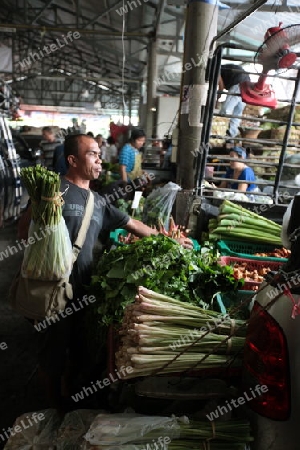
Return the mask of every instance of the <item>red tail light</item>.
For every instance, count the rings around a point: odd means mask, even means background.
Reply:
[[[249,406],[256,412],[261,415],[274,420],[286,420],[289,418],[291,405],[290,386],[289,359],[287,343],[283,331],[279,325],[268,312],[264,310],[257,302],[255,302],[248,328],[244,354],[244,384],[246,388],[253,387],[258,384],[267,386],[268,391],[249,402]]]

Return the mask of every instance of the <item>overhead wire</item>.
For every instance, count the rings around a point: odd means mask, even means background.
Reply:
[[[122,60],[122,98],[124,117],[125,115],[126,106],[125,97],[125,93],[124,95],[125,89],[125,69],[126,61],[125,42],[124,36],[125,30],[125,4],[125,0],[123,0],[123,4],[122,27],[122,38],[121,36],[122,42],[122,49],[123,53]]]

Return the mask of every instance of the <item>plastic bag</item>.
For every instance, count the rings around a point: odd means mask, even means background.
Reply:
[[[181,188],[180,186],[172,182],[168,182],[165,186],[153,190],[151,194],[146,198],[143,210],[143,217],[142,221],[149,226],[157,226],[160,220],[168,232],[169,228],[169,222],[172,209],[177,193]]]
[[[24,414],[17,418],[12,428],[14,435],[10,436],[3,450],[55,450],[55,442],[61,419],[56,410],[54,409],[48,409]]]
[[[83,436],[88,430],[92,423],[95,418],[101,411],[86,409],[72,411],[66,415],[59,429],[56,444],[56,450],[80,450],[84,448],[89,448],[85,446],[86,442]]]
[[[30,225],[27,243],[22,264],[22,277],[43,280],[59,280],[63,278],[69,277],[72,267],[72,245],[63,216],[58,225],[42,227],[32,221]]]
[[[165,437],[171,440],[180,436],[180,427],[175,417],[146,416],[135,414],[100,414],[95,419],[85,437],[88,442],[93,445],[106,446],[118,446],[129,443],[137,444],[154,440]]]

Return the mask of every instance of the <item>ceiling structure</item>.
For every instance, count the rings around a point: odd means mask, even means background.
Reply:
[[[141,96],[145,93],[149,52],[151,43],[155,38],[157,43],[157,76],[163,81],[157,84],[157,94],[179,95],[182,64],[184,27],[186,5],[184,0],[1,0],[0,9],[0,43],[12,48],[13,60],[12,73],[1,74],[21,96],[23,103],[37,105],[58,105],[70,108],[77,107],[96,112],[123,109],[130,111],[138,109]],[[266,29],[282,21],[284,26],[300,22],[300,5],[282,0],[271,0],[239,25],[227,36],[222,39],[236,44],[241,48],[229,54],[237,56],[245,46],[255,49],[262,43]],[[229,8],[219,8],[218,29],[223,29],[255,2],[247,0],[223,0]],[[163,76],[172,72],[172,78]]]

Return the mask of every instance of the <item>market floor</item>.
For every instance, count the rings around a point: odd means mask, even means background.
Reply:
[[[12,311],[9,304],[8,297],[8,290],[14,276],[22,260],[22,250],[14,254],[14,250],[9,251],[9,245],[12,249],[12,245],[16,243],[16,224],[12,224],[0,229],[0,433],[12,426],[16,418],[24,413],[42,409],[46,407],[46,400],[37,380],[36,366],[37,368],[36,351],[35,331],[30,323],[23,318]],[[4,445],[1,438],[0,440],[0,450]],[[2,252],[8,251],[8,256],[4,257]]]

